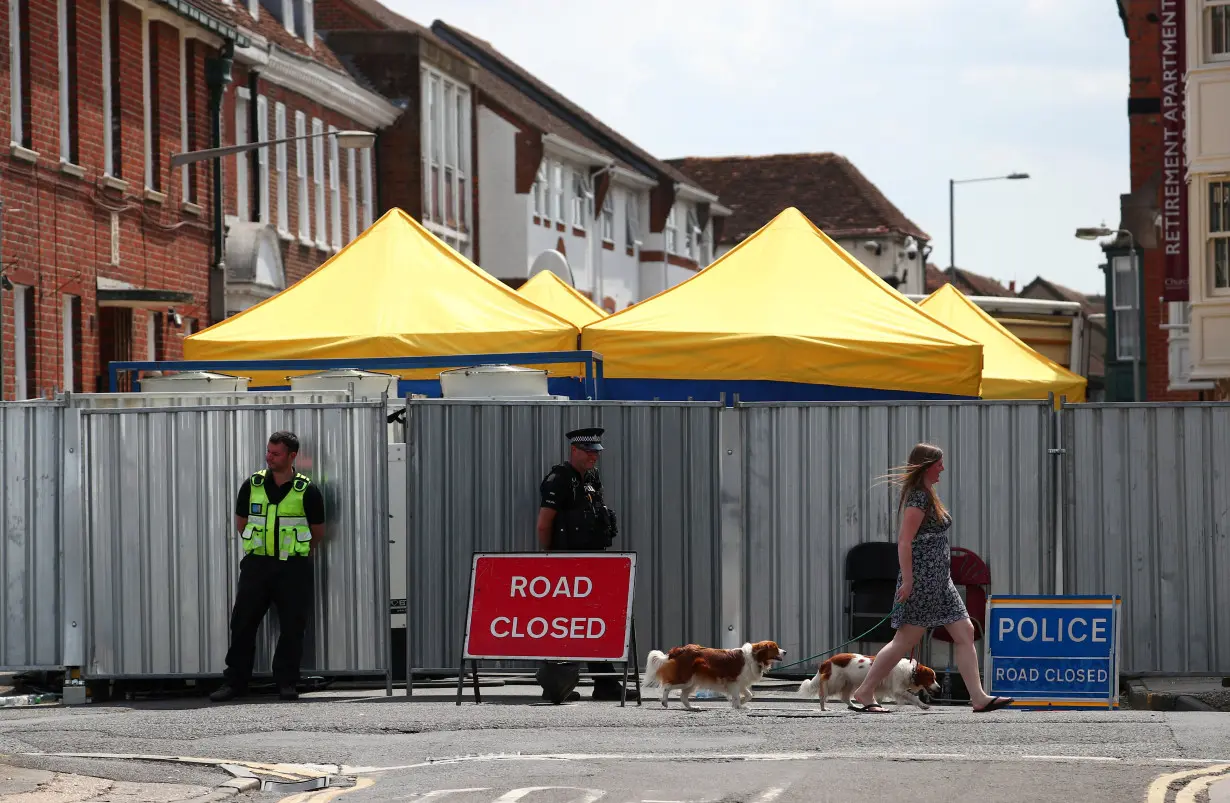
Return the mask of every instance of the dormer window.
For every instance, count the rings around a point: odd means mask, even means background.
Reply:
[[[314,47],[314,0],[249,0],[252,16],[257,19],[257,10],[260,5],[284,27],[286,31],[300,38],[311,47]]]

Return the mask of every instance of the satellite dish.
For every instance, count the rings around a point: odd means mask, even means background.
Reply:
[[[542,252],[535,258],[530,268],[529,274],[530,278],[539,273],[545,271],[551,272],[571,286],[575,286],[571,269],[564,255],[553,249]]]

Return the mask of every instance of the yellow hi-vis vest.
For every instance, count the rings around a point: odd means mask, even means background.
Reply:
[[[310,483],[309,477],[297,473],[292,482],[292,488],[278,505],[270,504],[265,485],[267,469],[263,469],[253,474],[250,480],[249,512],[246,525],[242,535],[244,552],[270,556],[277,555],[280,560],[285,560],[292,555],[309,556],[311,535],[303,503],[305,491]],[[271,528],[276,528],[276,537]]]

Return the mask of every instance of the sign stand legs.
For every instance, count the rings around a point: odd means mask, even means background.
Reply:
[[[629,659],[624,662],[624,667],[623,682],[621,685],[621,698],[620,707],[625,707],[627,694],[627,686],[630,667],[635,665],[638,653],[637,651],[635,619],[633,618],[631,622],[631,642]],[[637,696],[637,705],[641,706],[641,677],[638,669],[634,670],[635,676]]]
[[[474,693],[475,695],[475,704],[481,704],[481,694],[477,660],[471,660],[471,667]],[[460,663],[458,679],[456,705],[460,706],[462,703],[465,669],[465,659],[463,658]]]

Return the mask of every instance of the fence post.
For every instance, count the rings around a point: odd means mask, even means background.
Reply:
[[[1056,406],[1054,394],[1049,394],[1051,426],[1051,446],[1047,449],[1050,456],[1048,470],[1052,500],[1050,515],[1052,526],[1054,555],[1053,560],[1054,582],[1054,594],[1061,595],[1065,593],[1064,573],[1065,569],[1064,555],[1065,545],[1064,520],[1063,511],[1065,464],[1063,458],[1066,453],[1062,428],[1062,407],[1067,398],[1061,398]]]
[[[738,648],[742,643],[743,632],[742,613],[743,575],[743,520],[744,456],[742,440],[742,409],[738,407],[736,399],[734,407],[723,406],[718,410],[720,451],[719,460],[721,590],[721,611],[722,647],[728,649]]]

